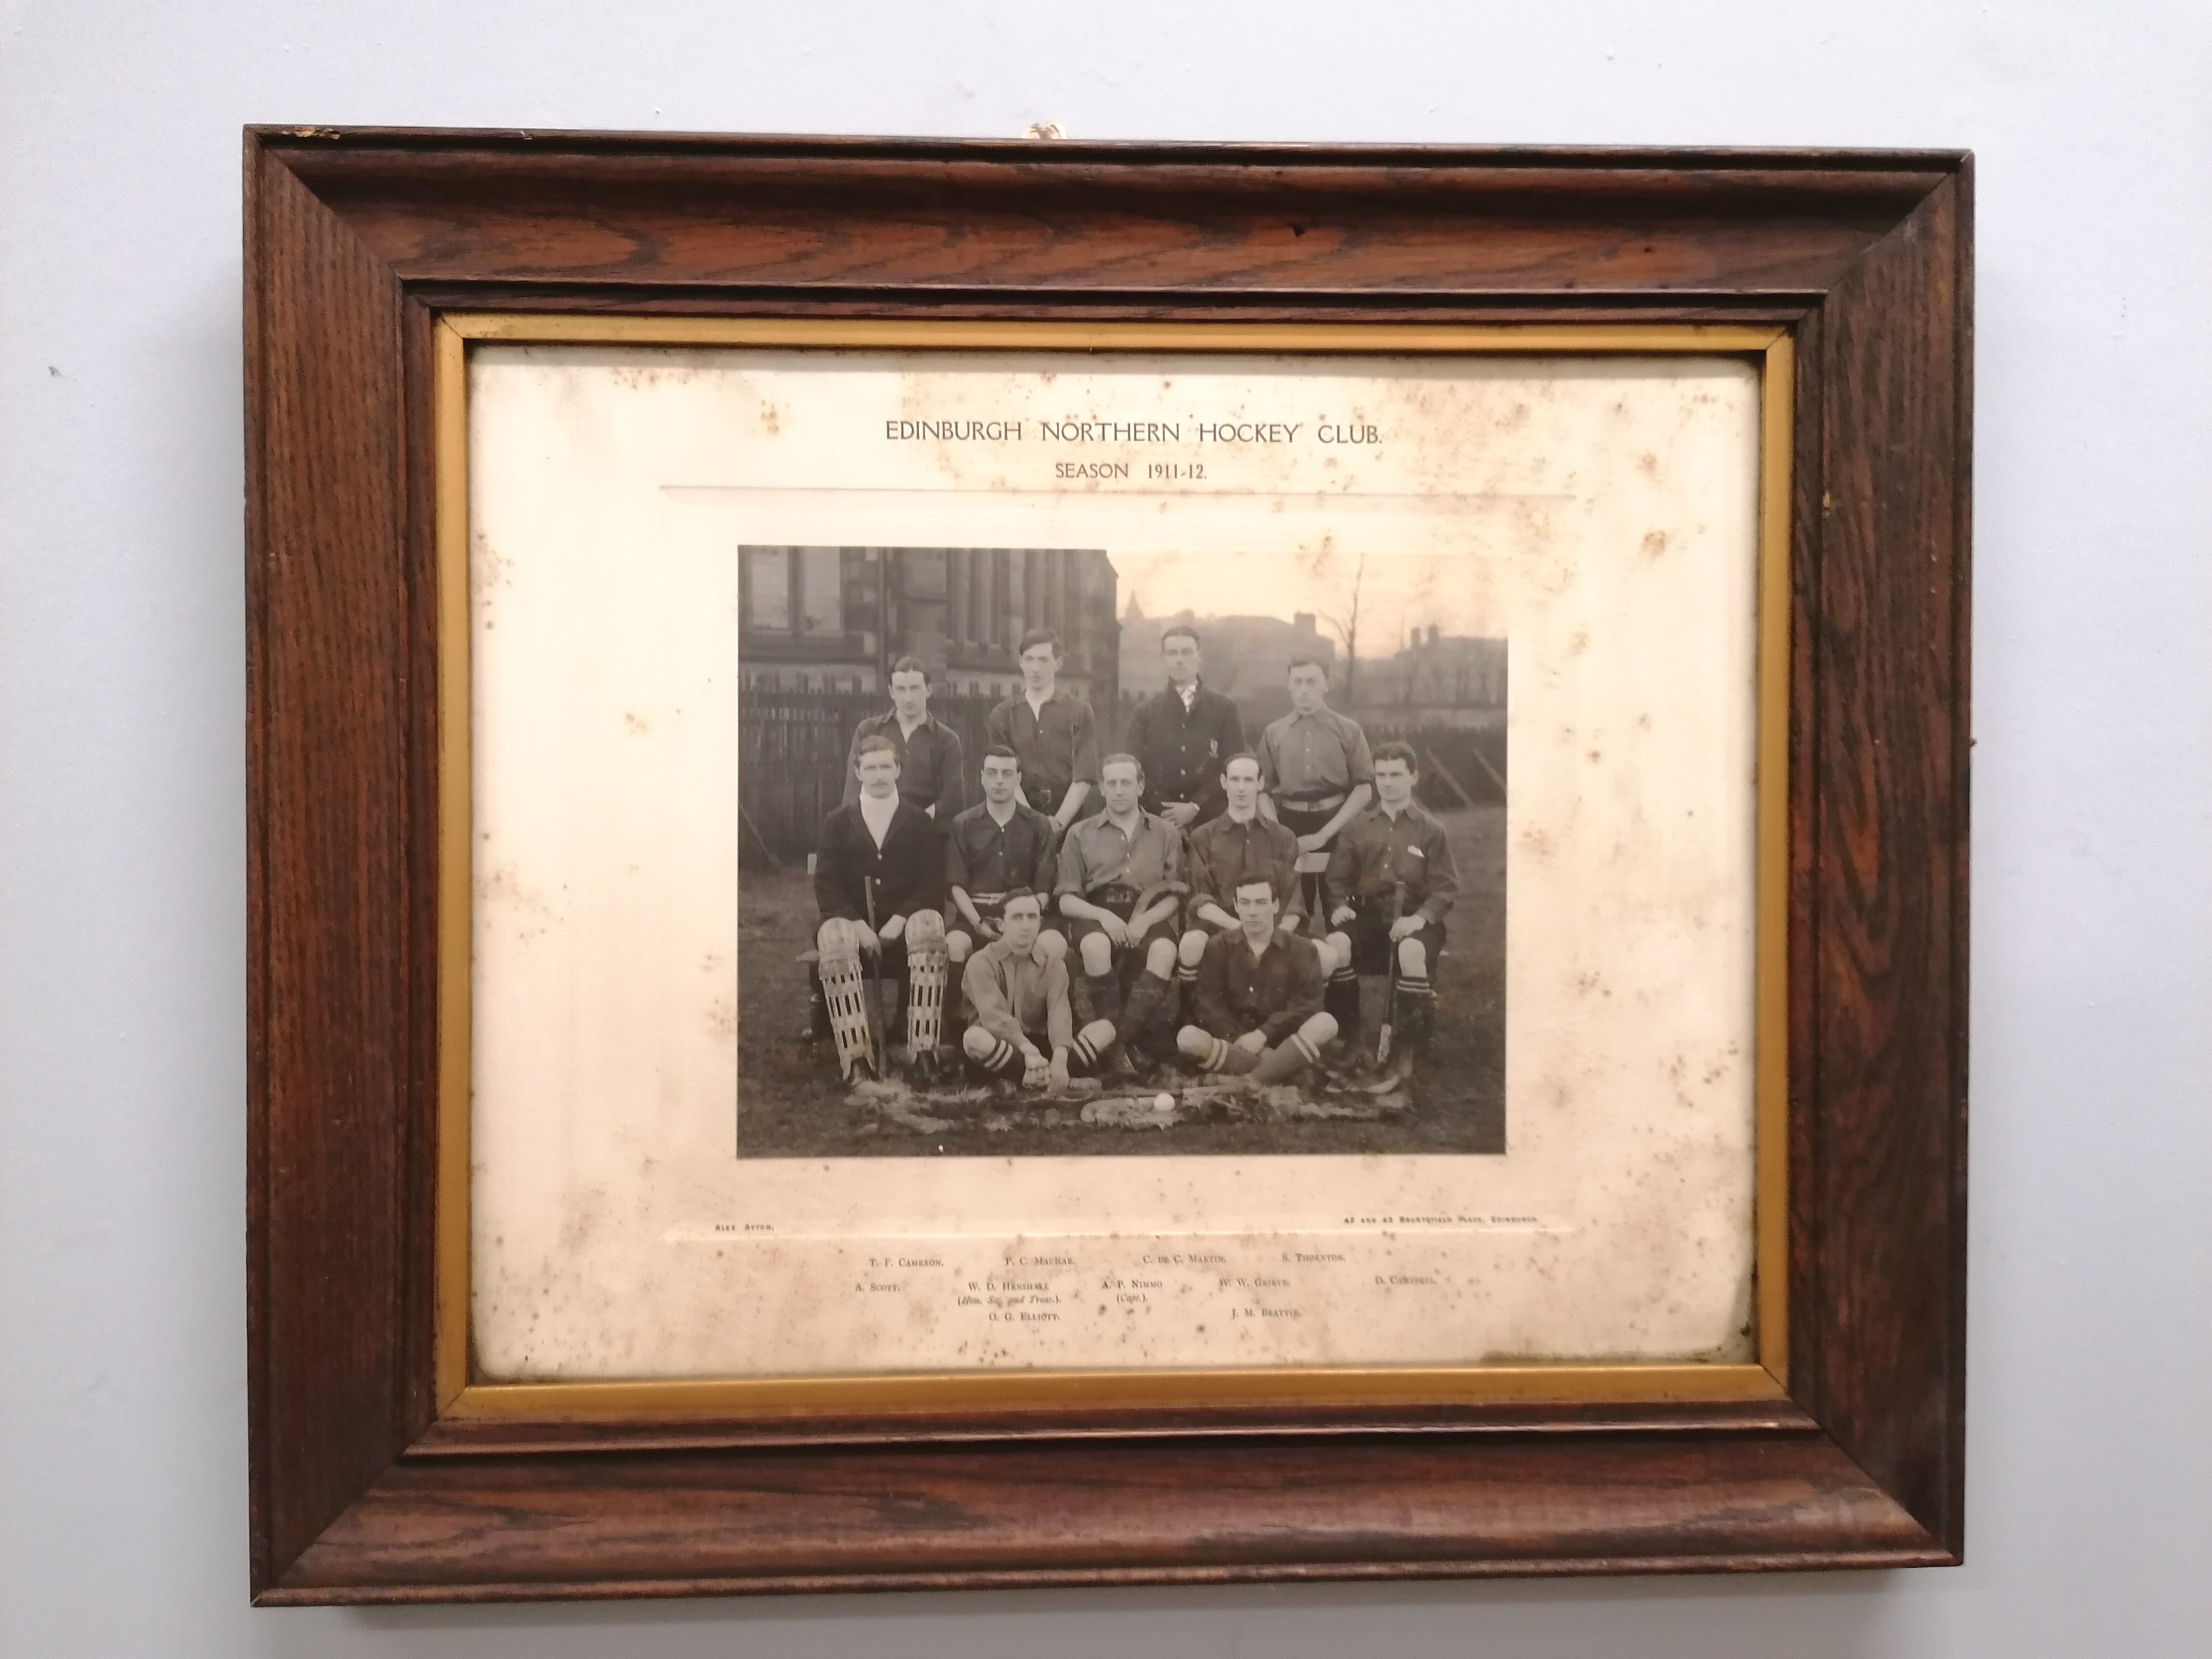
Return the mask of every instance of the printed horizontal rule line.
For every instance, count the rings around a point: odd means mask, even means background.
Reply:
[[[934,498],[964,497],[1060,499],[1107,496],[1118,500],[1193,501],[1229,499],[1343,502],[1412,503],[1560,502],[1581,499],[1574,493],[1295,491],[1229,489],[1202,487],[1173,490],[877,486],[858,485],[810,486],[718,483],[672,483],[659,486],[662,493],[781,495],[795,496],[902,495]]]

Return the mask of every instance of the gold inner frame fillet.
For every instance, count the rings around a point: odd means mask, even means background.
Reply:
[[[435,325],[434,384],[439,760],[438,1019],[435,1388],[441,1417],[515,1419],[798,1418],[842,1413],[1302,1403],[1316,1407],[1548,1401],[1636,1403],[1777,1401],[1786,1395],[1788,1340],[1787,914],[1790,482],[1795,350],[1788,332],[1772,325],[1450,325],[760,319],[448,313]],[[681,347],[1240,352],[1285,354],[1739,356],[1761,361],[1755,831],[1754,1308],[1758,1358],[1750,1364],[1597,1364],[969,1371],[508,1384],[472,1382],[470,1373],[471,849],[467,352],[473,342]]]

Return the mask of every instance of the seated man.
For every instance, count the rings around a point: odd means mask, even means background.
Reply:
[[[1242,882],[1234,891],[1239,925],[1237,932],[1215,935],[1206,946],[1196,990],[1197,1020],[1177,1033],[1178,1048],[1209,1072],[1249,1075],[1255,1084],[1284,1083],[1319,1060],[1322,1046],[1336,1036],[1336,1021],[1323,1010],[1324,977],[1319,956],[1311,942],[1278,928],[1275,884],[1267,877],[1253,876]]]
[[[1249,877],[1269,881],[1280,907],[1279,927],[1297,933],[1303,921],[1302,885],[1296,868],[1300,851],[1297,834],[1259,811],[1262,774],[1257,757],[1243,750],[1227,757],[1219,777],[1226,811],[1187,832],[1186,869],[1190,887],[1187,927],[1177,945],[1177,980],[1189,995],[1207,944],[1215,934],[1235,933],[1241,926],[1236,913],[1235,890]]]
[[[1079,1033],[1074,1031],[1064,951],[1050,953],[1042,947],[1042,897],[1024,888],[1004,896],[998,935],[969,958],[963,975],[963,991],[975,1016],[963,1035],[962,1049],[971,1065],[987,1073],[1054,1094],[1064,1091],[1069,1080],[1072,1053],[1083,1064],[1094,1063],[1115,1042],[1113,1027],[1097,1021]]]
[[[1360,1021],[1358,975],[1394,973],[1393,1003],[1383,1016],[1393,1032],[1391,1055],[1378,1056],[1402,1076],[1428,1045],[1434,1022],[1433,963],[1446,945],[1443,921],[1456,896],[1458,883],[1449,840],[1442,823],[1413,799],[1419,771],[1416,752],[1404,742],[1388,742],[1375,749],[1373,763],[1376,803],[1362,811],[1338,836],[1322,882],[1331,921],[1349,933],[1349,961],[1332,962],[1331,1000],[1349,1046],[1358,1039]]]
[[[955,930],[947,935],[948,956],[954,965],[964,963],[979,944],[988,944],[1000,936],[1002,907],[1006,894],[1021,889],[1040,896],[1052,893],[1056,871],[1057,832],[1049,817],[1020,801],[1021,763],[1012,747],[994,744],[982,757],[981,776],[983,801],[951,818],[947,835],[946,875],[952,909],[947,913]],[[1068,945],[1063,934],[1048,927],[1039,933],[1038,946],[1064,958]]]
[[[938,1041],[947,964],[941,904],[945,860],[941,833],[928,814],[897,795],[899,764],[896,746],[887,736],[873,735],[860,739],[854,757],[860,797],[829,813],[821,833],[813,886],[823,920],[817,936],[818,963],[811,978],[816,1034],[825,1024],[836,1041],[842,1074],[848,1078],[864,1059],[881,1073],[886,1057],[876,1050],[868,1009],[862,953],[876,956],[882,972],[899,983],[907,1036],[913,1053],[934,1048]]]
[[[1147,1053],[1171,1043],[1174,1016],[1172,993],[1181,896],[1188,890],[1182,878],[1182,832],[1139,805],[1144,783],[1142,768],[1133,756],[1115,753],[1099,766],[1104,810],[1069,827],[1060,848],[1055,888],[1082,969],[1087,1017],[1112,1025],[1134,1046]]]

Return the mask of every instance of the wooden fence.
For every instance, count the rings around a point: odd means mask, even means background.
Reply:
[[[779,863],[797,862],[815,848],[821,823],[842,799],[852,736],[860,720],[888,711],[888,700],[879,695],[747,690],[741,696],[739,737],[739,795],[743,858],[748,865],[765,855]],[[971,765],[979,765],[993,696],[951,695],[939,691],[931,697],[931,713],[958,732]]]
[[[878,695],[746,690],[741,704],[739,771],[742,856],[745,864],[800,862],[815,848],[822,820],[842,799],[847,759],[854,730],[862,719],[884,712],[888,702]],[[1419,799],[1435,811],[1503,802],[1506,769],[1506,735],[1502,726],[1476,730],[1395,724],[1384,711],[1362,716],[1372,744],[1399,737],[1413,743],[1423,757]],[[960,734],[971,770],[980,763],[993,696],[940,694],[932,696],[931,711]],[[1116,746],[1117,730],[1102,733],[1102,750]]]
[[[1359,714],[1371,745],[1396,738],[1412,744],[1420,758],[1420,778],[1416,798],[1432,810],[1447,811],[1462,807],[1504,804],[1506,798],[1507,739],[1504,726],[1479,728],[1394,724],[1386,714]]]

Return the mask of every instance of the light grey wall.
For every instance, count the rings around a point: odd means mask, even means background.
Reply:
[[[50,1656],[425,1655],[1233,1655],[2161,1656],[2208,1651],[2208,1500],[2212,861],[2205,273],[2212,268],[2212,32],[2204,5],[1571,0],[1498,5],[1304,0],[1260,5],[547,0],[509,4],[0,2],[0,1654]],[[1046,118],[1085,137],[1973,146],[1980,156],[1970,1565],[1949,1573],[1767,1580],[1118,1592],[503,1610],[249,1613],[246,1598],[243,1332],[243,870],[238,130],[246,121],[1013,135]]]

